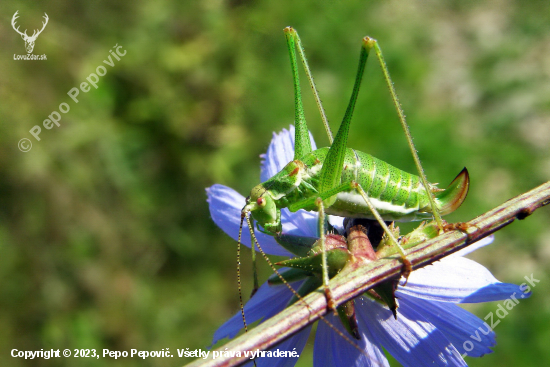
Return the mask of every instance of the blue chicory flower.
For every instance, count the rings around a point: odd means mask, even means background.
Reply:
[[[462,356],[479,357],[493,351],[489,348],[495,345],[495,334],[487,323],[455,304],[460,303],[477,303],[508,299],[512,297],[524,298],[529,296],[520,286],[500,282],[483,266],[462,256],[491,243],[493,239],[488,237],[429,266],[412,272],[405,287],[402,280],[396,292],[399,304],[397,321],[389,308],[367,297],[359,297],[354,300],[361,339],[355,341],[366,352],[362,354],[323,322],[319,323],[316,334],[314,349],[314,366],[390,366],[381,348],[385,349],[404,366],[467,366]],[[230,188],[217,184],[207,189],[210,212],[215,224],[237,241],[241,210],[245,203],[245,198]],[[266,281],[244,307],[248,323],[267,319],[283,310],[292,296],[291,292],[285,285],[269,286]],[[275,134],[262,163],[261,178],[262,183],[279,171],[294,157],[294,130],[291,126],[289,131],[285,129],[279,135]],[[317,214],[301,210],[295,213],[282,209],[283,233],[312,237],[317,236]],[[214,333],[213,344],[224,338],[233,338],[243,327],[240,310]],[[311,330],[310,325],[276,347],[275,349],[302,352]],[[276,242],[274,238],[256,230],[256,235],[265,252],[272,255],[293,256]],[[255,361],[259,366],[294,366],[297,358],[260,358]],[[342,332],[347,333],[336,315],[327,315],[327,319]],[[245,221],[242,243],[250,248],[250,238]],[[343,218],[331,217],[331,224],[341,228]],[[299,287],[299,281],[293,285]]]

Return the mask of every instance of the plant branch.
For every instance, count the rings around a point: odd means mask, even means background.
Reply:
[[[550,181],[540,186],[511,200],[468,222],[466,231],[454,230],[406,250],[406,256],[413,266],[414,270],[430,264],[465,247],[511,223],[516,219],[524,219],[537,209],[550,203]],[[322,290],[320,292],[313,292],[304,298],[307,306],[302,302],[298,302],[244,334],[221,347],[216,351],[246,351],[265,350],[277,344],[318,319],[326,313],[326,300]],[[330,283],[333,299],[338,305],[363,293],[377,284],[400,275],[402,264],[398,256],[391,256],[354,268],[346,269],[332,279]],[[239,357],[221,356],[217,358],[199,359],[188,365],[188,367],[201,366],[234,366],[249,359],[243,355]]]

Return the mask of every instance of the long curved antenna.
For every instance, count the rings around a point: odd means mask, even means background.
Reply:
[[[241,313],[244,326],[245,332],[248,332],[248,329],[245,316],[244,308],[244,304],[242,294],[241,278],[240,273],[241,265],[240,256],[241,244],[242,230],[245,214],[241,212],[241,218],[237,246],[237,275],[238,291],[240,306]]]

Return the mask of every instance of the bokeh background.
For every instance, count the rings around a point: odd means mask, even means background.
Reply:
[[[236,285],[236,244],[211,222],[204,188],[219,182],[246,195],[259,179],[260,154],[266,150],[273,133],[293,123],[293,100],[290,68],[282,28],[292,24],[300,33],[328,116],[335,130],[345,110],[353,82],[361,38],[367,34],[379,39],[429,179],[446,185],[466,165],[473,181],[467,201],[449,220],[460,221],[474,217],[550,179],[550,1],[493,0],[489,1],[283,1],[260,2],[232,0],[174,1],[1,1],[0,7],[0,366],[179,366],[191,360],[175,358],[103,360],[67,359],[26,361],[9,357],[12,348],[23,350],[91,348],[118,350],[205,349],[217,327],[239,309]],[[493,354],[466,361],[473,366],[541,366],[549,363],[550,313],[550,209],[545,208],[499,232],[494,244],[472,255],[503,281],[521,283],[526,274],[540,280],[529,300],[522,300],[496,328],[498,343]],[[370,60],[356,111],[349,144],[413,173],[415,169],[378,65]],[[45,11],[50,22],[37,40],[34,54],[47,54],[47,61],[14,61],[12,54],[25,54],[24,43],[9,24],[18,9],[20,30],[39,28]],[[89,93],[80,93],[77,105],[66,95],[98,67],[117,43],[127,51]],[[319,146],[328,144],[312,95],[304,82],[306,116]],[[28,132],[66,101],[71,110],[62,116],[61,126],[42,131],[39,143]],[[480,317],[496,311],[497,303],[468,307]],[[24,154],[16,147],[22,137],[32,140],[32,150]],[[252,283],[247,259],[243,271],[246,295]],[[311,365],[311,341],[299,365]],[[270,272],[262,265],[262,278]]]

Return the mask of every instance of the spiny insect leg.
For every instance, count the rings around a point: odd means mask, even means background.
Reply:
[[[365,38],[367,43],[373,48],[378,59],[387,85],[389,89],[391,96],[399,117],[401,124],[406,136],[410,150],[423,185],[427,193],[434,218],[441,231],[443,228],[443,223],[438,209],[428,183],[410,132],[407,122],[392,81],[384,58],[381,49],[376,40],[367,36]]]
[[[309,82],[321,116],[330,144],[332,144],[333,140],[332,134],[325,111],[323,107],[311,72],[309,66],[301,40],[296,30],[291,27],[287,27],[284,31],[287,35],[287,43],[288,41],[288,37],[294,37],[297,45],[297,49],[301,60],[303,64],[305,72]]]
[[[319,193],[327,192],[339,185],[341,181],[347,145],[348,134],[354,109],[357,99],[362,79],[369,53],[370,47],[364,39],[361,48],[359,62],[353,89],[347,108],[334,141],[327,154],[320,173]],[[336,198],[330,198],[325,199],[325,205],[330,206]]]
[[[326,246],[325,225],[325,216],[323,200],[321,198],[317,198],[316,203],[318,207],[319,213],[318,222],[319,220],[319,231],[322,250],[322,273],[323,283],[325,295],[327,302],[327,308],[330,310],[336,310],[336,305],[333,299],[332,294],[330,290],[329,283],[328,267],[327,262]]]
[[[295,149],[294,160],[299,159],[312,151],[311,143],[303,107],[297,62],[296,53],[296,32],[291,28],[285,28],[285,34],[290,57],[294,88],[295,98]]]
[[[355,182],[352,182],[352,186],[358,191],[363,198],[369,209],[372,213],[391,241],[396,247],[401,255],[401,260],[403,264],[402,273],[406,281],[412,270],[412,265],[406,257],[404,250],[400,245],[395,237],[388,227],[385,222],[380,215],[377,210],[372,204],[369,199],[367,195],[359,183]]]

